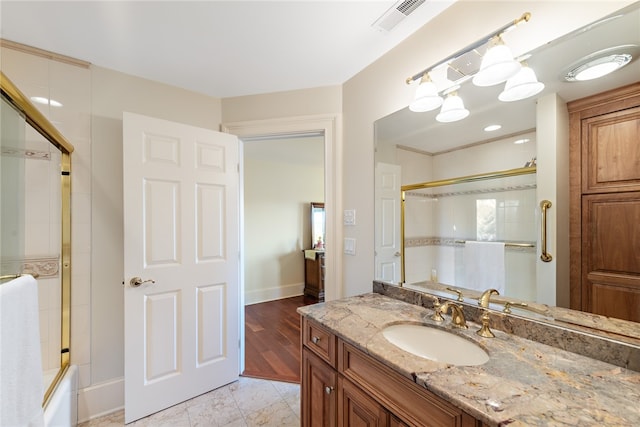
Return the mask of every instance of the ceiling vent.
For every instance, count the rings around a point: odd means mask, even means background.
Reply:
[[[372,24],[373,27],[381,31],[389,32],[426,1],[424,0],[401,0],[396,3],[390,8],[379,18]]]

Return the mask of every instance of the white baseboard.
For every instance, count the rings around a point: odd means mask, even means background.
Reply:
[[[252,304],[270,301],[302,295],[304,290],[304,283],[299,284],[295,284],[282,286],[249,291],[245,291],[245,305],[250,305]]]
[[[78,393],[78,423],[83,422],[115,412],[124,408],[124,378],[114,380],[80,389]]]

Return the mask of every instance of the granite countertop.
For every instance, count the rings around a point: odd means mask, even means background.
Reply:
[[[386,365],[489,425],[579,426],[640,426],[640,373],[495,330],[495,338],[483,338],[474,333],[480,326],[469,321],[467,331],[450,327],[450,315],[446,315],[444,323],[438,324],[430,319],[431,310],[378,294],[371,293],[299,308],[301,314],[320,323],[340,337]],[[491,357],[486,364],[478,366],[453,366],[412,355],[389,343],[382,335],[382,330],[389,325],[408,322],[428,324],[450,330],[479,344]]]

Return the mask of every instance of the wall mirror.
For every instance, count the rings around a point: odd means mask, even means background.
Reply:
[[[325,210],[324,203],[316,202],[312,202],[310,205],[311,243],[311,249],[324,250],[325,248]]]
[[[640,75],[640,60],[635,59],[623,68],[596,80],[567,82],[562,73],[576,61],[598,51],[630,44],[636,53],[640,44],[640,3],[635,3],[588,26],[532,51],[527,61],[545,87],[536,97],[514,102],[502,102],[497,99],[504,86],[477,87],[467,80],[458,91],[470,113],[469,117],[453,123],[440,123],[434,119],[440,110],[418,113],[405,108],[375,122],[375,280],[451,296],[446,286],[464,287],[464,268],[460,263],[467,241],[491,241],[523,244],[505,248],[505,295],[527,301],[551,322],[568,318],[573,324],[572,311],[549,303],[545,297],[555,292],[556,283],[539,284],[536,280],[536,264],[540,262],[542,212],[536,192],[536,174],[486,180],[476,183],[460,183],[454,178],[536,166],[537,141],[537,99],[554,94],[568,102],[637,82]],[[436,188],[415,189],[406,193],[405,211],[401,212],[401,186],[434,181],[445,182]],[[619,322],[613,319],[604,326],[601,318],[593,321],[600,330]],[[486,132],[484,128],[493,124],[503,125],[498,131]],[[518,310],[517,315],[538,317],[533,311]],[[560,258],[553,262],[569,264],[569,259]],[[473,296],[475,292],[469,291],[464,296]],[[406,220],[401,231],[401,218]],[[406,268],[403,282],[402,265]]]

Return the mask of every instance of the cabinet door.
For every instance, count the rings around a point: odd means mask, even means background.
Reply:
[[[302,390],[301,396],[302,418],[302,427],[332,427],[336,426],[337,420],[337,372],[306,348],[303,349]]]
[[[606,316],[640,322],[640,192],[593,195],[583,196],[583,273],[582,280],[583,310]]]
[[[583,174],[582,185],[583,193],[598,193],[628,191],[640,191],[640,145],[637,141],[640,137],[640,107],[637,107],[589,118],[582,121],[582,170]]]
[[[340,376],[338,386],[338,427],[385,427],[389,426],[389,414],[383,407],[372,398],[363,392],[349,381]]]

